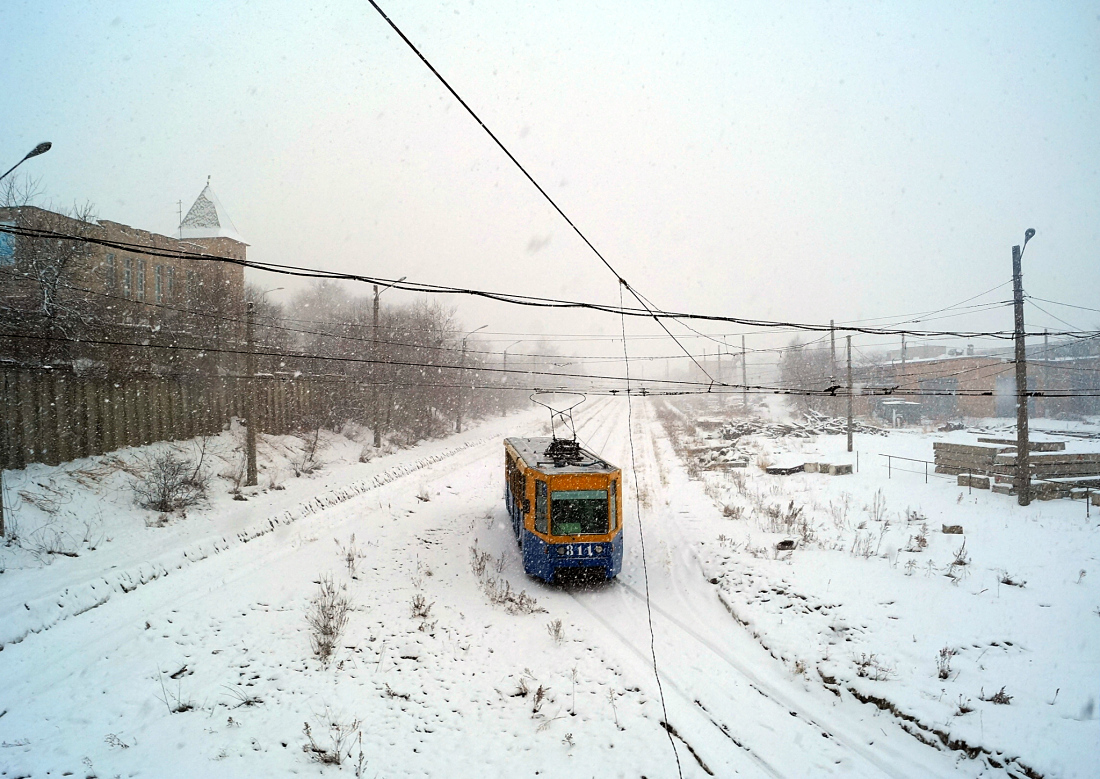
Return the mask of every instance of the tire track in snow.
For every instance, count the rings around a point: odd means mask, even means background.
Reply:
[[[126,594],[188,566],[270,534],[278,528],[318,514],[327,509],[384,486],[463,452],[498,440],[500,436],[488,436],[428,456],[397,464],[370,478],[358,480],[313,497],[277,514],[255,522],[239,531],[219,537],[203,539],[149,561],[103,575],[83,584],[68,587],[57,593],[25,602],[21,611],[17,604],[0,621],[0,652],[7,646],[20,643],[29,636],[46,631],[62,621],[79,615],[105,604],[115,595]]]

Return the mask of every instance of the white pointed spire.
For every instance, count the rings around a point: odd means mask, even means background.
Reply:
[[[225,208],[212,190],[209,175],[206,185],[182,221],[180,227],[180,235],[181,239],[192,238],[204,238],[225,237],[244,243],[243,239],[237,231]]]

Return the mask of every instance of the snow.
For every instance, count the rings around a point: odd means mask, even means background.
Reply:
[[[578,436],[586,447],[625,469],[626,560],[617,581],[583,590],[548,586],[525,576],[502,500],[503,437],[548,434],[545,417],[537,411],[484,422],[459,435],[359,461],[365,431],[327,434],[322,469],[295,478],[290,471],[303,443],[294,437],[261,438],[261,485],[234,501],[229,478],[215,478],[210,501],[158,527],[157,516],[134,505],[129,483],[142,458],[167,446],[194,452],[197,442],[162,445],[4,475],[24,547],[0,546],[0,776],[156,776],[356,775],[373,776],[677,776],[677,760],[684,776],[996,776],[1029,768],[1045,776],[1090,776],[1097,745],[1096,681],[1100,669],[1096,513],[1088,520],[1081,502],[1051,501],[1020,509],[1011,497],[958,489],[951,481],[882,468],[880,452],[931,460],[932,440],[968,440],[966,432],[891,431],[887,436],[857,436],[858,474],[767,476],[758,466],[690,475],[661,422],[672,414],[660,400],[633,401],[630,442],[625,399],[605,399],[578,408]],[[329,575],[353,605],[347,626],[327,666],[312,655],[306,616],[322,576]],[[848,463],[843,436],[743,441],[756,456]],[[776,532],[765,507],[802,507],[817,537],[788,553],[774,553],[774,543],[799,533]],[[239,429],[211,441],[212,470],[230,472],[239,458]],[[927,548],[906,553],[917,527],[898,516],[908,509],[928,518]],[[345,736],[343,766],[321,765],[304,725],[321,750]],[[970,562],[951,580],[943,574],[964,539]],[[935,658],[944,646],[954,650],[948,679],[938,678]],[[530,599],[524,609],[499,602],[503,586]],[[885,503],[877,522],[867,517],[878,492]],[[1005,687],[1009,705],[979,701]],[[944,747],[936,731],[978,751]],[[963,537],[939,533],[942,524],[963,524]],[[870,539],[870,555],[851,554],[859,539]],[[742,519],[724,517],[725,506],[742,506]],[[960,695],[974,710],[956,717]],[[1005,572],[1025,587],[1000,584]]]

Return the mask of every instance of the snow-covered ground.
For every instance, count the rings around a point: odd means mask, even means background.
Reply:
[[[229,493],[240,435],[227,432],[210,444],[217,478],[210,503],[164,522],[133,504],[128,471],[138,470],[142,450],[5,475],[24,546],[0,549],[0,776],[188,776],[347,775],[380,776],[677,776],[837,776],[1090,776],[1097,749],[1096,685],[1100,653],[1095,527],[1079,502],[1055,501],[1021,509],[1007,496],[962,492],[947,481],[880,469],[876,451],[930,459],[933,436],[902,432],[857,438],[862,468],[854,476],[767,476],[751,464],[742,487],[719,473],[690,476],[661,423],[663,402],[633,402],[630,441],[626,400],[608,398],[579,408],[578,436],[624,470],[627,554],[617,581],[585,590],[549,587],[525,576],[502,502],[503,436],[543,434],[546,418],[534,412],[486,422],[460,435],[359,462],[361,443],[330,435],[320,470],[294,477],[303,442],[288,437],[263,443],[261,484],[236,501]],[[353,606],[331,661],[323,665],[313,654],[306,614],[325,576]],[[766,507],[795,501],[818,538],[776,558]],[[842,461],[843,437],[752,442],[758,455]],[[917,528],[898,517],[906,508],[928,518],[928,545],[921,552],[903,552]],[[942,574],[963,539],[971,562],[952,580]],[[324,765],[316,759],[343,739],[343,766]],[[953,650],[949,678],[939,680],[935,660],[943,647]],[[885,504],[878,519],[866,516],[878,489]],[[965,536],[944,536],[940,524],[963,524]],[[1004,686],[1009,705],[981,702]],[[968,699],[974,711],[955,717],[958,702]],[[1000,584],[1001,571],[1025,587]]]

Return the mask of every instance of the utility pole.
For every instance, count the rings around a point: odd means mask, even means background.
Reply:
[[[464,389],[460,385],[457,405],[456,424],[455,433],[462,433],[462,418],[465,395]],[[460,365],[464,369],[466,364],[466,356],[467,342],[465,337],[462,342],[461,362]],[[460,378],[460,383],[465,380],[465,375],[464,370],[459,374]]]
[[[246,486],[256,486],[258,482],[256,456],[256,426],[257,422],[256,405],[256,371],[254,347],[254,302],[248,301],[246,308],[247,312],[246,325],[247,371],[247,400],[246,453]]]
[[[462,339],[460,371],[460,380],[458,392],[455,433],[462,433],[462,417],[464,408],[465,396],[465,390],[461,383],[465,381],[465,374],[467,343],[468,338],[475,333],[487,327],[487,325],[483,325],[466,334]]]
[[[852,336],[846,336],[847,348],[847,388],[848,392],[847,407],[847,451],[852,453],[853,449],[853,383],[852,379],[851,340]]]
[[[906,339],[904,332],[901,336],[901,350],[900,354],[902,370],[904,375],[907,354]]]
[[[3,491],[3,469],[0,467],[0,542],[3,542],[6,537],[4,518]]]
[[[373,287],[373,319],[371,349],[372,403],[372,425],[374,432],[374,440],[373,444],[375,448],[380,448],[382,443],[381,428],[381,414],[380,389],[378,380],[377,347],[379,320],[379,299],[380,293],[377,283]]]
[[[830,348],[831,358],[829,382],[830,386],[836,386],[836,370],[837,366],[836,359],[835,330],[835,323],[833,319],[830,319]],[[826,401],[830,415],[835,417],[837,414],[836,401],[834,397]]]
[[[743,397],[743,409],[747,410],[748,406],[747,399],[747,375],[746,358],[745,337],[743,334],[741,338],[742,344],[742,352],[741,356],[742,372],[742,381],[743,389],[742,393]]]
[[[1017,435],[1016,478],[1017,499],[1020,506],[1028,506],[1030,502],[1030,488],[1028,406],[1026,360],[1026,345],[1024,331],[1024,324],[1022,276],[1022,256],[1027,243],[1036,232],[1029,228],[1025,233],[1024,246],[1012,246],[1013,272],[1014,312],[1015,356],[1017,400]]]

